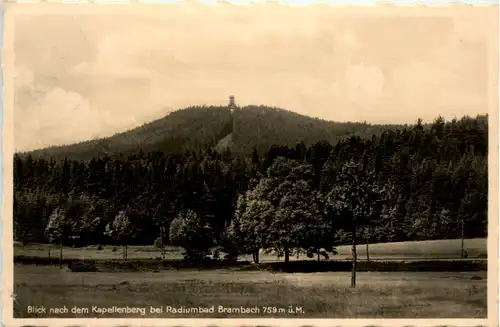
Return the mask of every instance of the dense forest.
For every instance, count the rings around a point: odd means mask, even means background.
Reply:
[[[151,146],[120,148],[121,155],[109,155],[97,149],[97,142],[66,147],[66,157],[28,153],[14,155],[14,238],[21,242],[66,242],[70,236],[78,235],[88,244],[170,244],[184,247],[187,258],[203,257],[216,247],[233,259],[241,254],[252,254],[258,262],[258,248],[272,249],[284,254],[285,258],[297,250],[313,253],[358,239],[377,242],[459,238],[463,227],[466,237],[485,237],[487,231],[488,165],[488,116],[448,121],[438,118],[431,124],[424,126],[420,120],[413,126],[375,126],[364,124],[337,124],[334,130],[328,122],[312,119],[304,121],[291,112],[283,122],[278,110],[253,107],[233,114],[243,122],[236,124],[218,108],[191,109],[175,122],[156,122],[134,130],[134,138],[147,134]],[[216,151],[214,147],[223,137],[232,133],[235,138],[230,147]],[[109,139],[107,145],[117,146],[123,136]],[[213,121],[200,120],[207,111],[213,115]],[[162,128],[173,125],[177,131],[174,137],[170,130]],[[181,139],[190,144],[187,148],[178,145]],[[242,117],[263,116],[260,120]],[[272,132],[274,136],[262,142]]]
[[[141,150],[146,152],[159,151],[167,152],[198,151],[205,148],[215,146],[219,140],[231,132],[232,128],[232,117],[227,107],[201,106],[187,108],[172,112],[163,118],[143,125],[132,130],[116,134],[110,137],[86,141],[69,145],[55,146],[20,154],[23,158],[29,154],[33,157],[59,160],[65,158],[77,160],[88,160],[105,157],[118,158],[127,157],[128,153]]]
[[[378,125],[354,122],[334,122],[305,116],[278,108],[263,106],[248,106],[235,111],[233,115],[235,123],[233,134],[233,154],[250,155],[255,148],[261,154],[265,154],[272,145],[278,144],[284,146],[293,147],[298,143],[303,142],[306,146],[310,146],[319,140],[323,140],[333,144],[345,138],[353,136],[358,136],[364,138],[370,138],[374,135],[379,135],[386,130],[391,129],[403,128],[406,126],[398,125]]]
[[[372,125],[364,123],[344,123],[321,120],[301,115],[282,109],[263,106],[251,106],[243,107],[231,114],[227,106],[197,106],[174,111],[162,118],[134,129],[105,138],[81,142],[76,144],[50,147],[30,152],[31,156],[35,158],[58,159],[90,160],[94,158],[126,158],[128,153],[141,150],[145,152],[161,151],[170,153],[187,152],[197,152],[208,148],[221,149],[229,148],[234,156],[249,156],[255,148],[262,156],[274,144],[289,146],[302,142],[309,146],[321,139],[333,144],[343,138],[351,136],[370,137],[374,134],[380,135],[383,131],[389,128],[395,129],[402,126],[380,125]],[[20,153],[24,158],[28,153]]]

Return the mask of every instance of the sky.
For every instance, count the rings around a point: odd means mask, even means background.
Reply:
[[[492,74],[498,75],[498,69],[492,70],[491,59],[498,54],[498,41],[492,41],[498,30],[498,8],[481,7],[465,9],[442,8],[374,9],[353,10],[336,7],[291,7],[275,5],[233,6],[224,10],[211,6],[189,5],[161,6],[151,10],[109,10],[37,15],[16,15],[14,44],[15,64],[14,142],[16,152],[112,135],[164,116],[170,111],[192,105],[227,104],[229,95],[234,95],[238,105],[261,104],[280,107],[306,115],[336,121],[365,121],[375,123],[413,123],[420,117],[428,121],[440,115],[448,119],[487,112],[491,107]]]

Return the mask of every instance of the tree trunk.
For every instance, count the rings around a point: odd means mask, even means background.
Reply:
[[[319,263],[320,261],[320,250],[317,250],[317,259]]]
[[[351,287],[354,288],[355,288],[356,284],[356,265],[357,261],[356,244],[356,227],[353,228],[352,237],[352,268],[351,283]]]
[[[50,260],[51,256],[51,244],[49,241],[48,250],[48,257]]]
[[[163,227],[160,227],[160,240],[161,256],[162,260],[165,260],[164,246],[163,241]]]
[[[62,258],[63,260],[62,255],[62,250],[63,246],[62,243],[62,239],[60,242],[60,269],[62,269]]]
[[[289,263],[290,259],[289,261],[289,251],[288,247],[285,247],[284,251],[285,259],[285,263]]]
[[[255,257],[254,262],[258,264],[259,262],[259,249],[257,249],[254,254]]]

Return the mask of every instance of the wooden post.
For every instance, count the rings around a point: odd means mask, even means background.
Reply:
[[[161,247],[161,254],[162,260],[165,260],[164,242],[164,226],[162,226],[160,227]]]
[[[368,263],[370,261],[369,252],[369,227],[366,227],[365,233],[366,247],[366,251],[367,259]]]
[[[163,227],[160,227],[160,246],[163,250]]]
[[[351,283],[351,287],[354,288],[355,288],[356,284],[356,265],[357,261],[356,244],[356,227],[353,228],[352,237],[352,268]]]
[[[163,228],[164,227],[160,226],[160,247],[162,260],[164,260],[163,255]]]
[[[464,256],[464,222],[462,218],[461,225],[461,257],[463,260]]]
[[[367,259],[368,263],[370,261],[369,252],[369,246],[368,239],[366,239],[366,251]]]
[[[60,269],[62,269],[62,245],[63,247],[62,241],[62,237],[60,240]]]

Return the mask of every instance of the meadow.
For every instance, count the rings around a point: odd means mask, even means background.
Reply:
[[[77,273],[51,266],[20,265],[15,264],[15,317],[37,317],[27,313],[27,306],[43,306],[47,308],[60,308],[67,306],[69,313],[48,315],[54,317],[82,317],[70,311],[74,307],[90,309],[83,317],[126,317],[134,318],[183,317],[287,317],[310,318],[486,318],[486,295],[487,291],[486,272],[440,273],[411,272],[400,273],[358,272],[358,286],[353,289],[349,287],[350,274],[346,272],[298,274],[275,274],[267,272],[235,272],[228,270],[178,272],[174,271],[121,273]],[[260,313],[250,314],[234,314],[226,313],[200,314],[149,313],[149,306],[198,307],[223,306],[227,308],[260,307]],[[92,311],[92,305],[101,308],[119,306],[139,307],[146,308],[145,317],[141,313],[123,314],[103,314]],[[265,306],[278,308],[278,312],[263,312]],[[290,305],[296,313],[289,313]],[[287,312],[280,312],[279,308],[284,308]]]
[[[459,259],[461,254],[461,240],[457,239],[450,240],[438,240],[424,241],[369,244],[369,252],[370,260],[401,260],[408,261],[412,260],[453,259]],[[74,259],[122,259],[122,248],[117,246],[114,252],[113,247],[108,245],[99,250],[94,246],[79,248],[63,247],[63,258]],[[467,253],[467,258],[474,259],[485,259],[487,251],[487,240],[484,238],[464,239],[464,249]],[[29,244],[24,246],[17,244],[14,248],[14,255],[34,257],[48,257],[49,244]],[[151,246],[128,246],[128,259],[153,259],[161,257],[161,249]],[[351,246],[346,245],[337,247],[338,254],[329,256],[333,260],[351,260]],[[182,259],[182,252],[178,247],[165,247],[166,254],[165,259]],[[262,253],[260,257],[260,262],[271,262],[283,260],[275,255]],[[359,244],[357,248],[358,260],[366,260],[366,244]],[[60,249],[56,246],[51,246],[51,257],[58,258]],[[302,253],[298,259],[303,260],[309,259]],[[242,256],[241,259],[251,261],[251,256]],[[297,256],[291,256],[289,260],[297,260]],[[315,260],[315,257],[310,259]]]
[[[73,272],[65,265],[62,270],[56,265],[33,265],[16,263],[14,267],[15,317],[22,317],[102,317],[129,317],[133,318],[154,317],[233,317],[364,318],[486,318],[487,288],[486,271],[461,272],[357,272],[357,288],[350,288],[350,272],[279,273],[267,271],[242,271],[228,267],[214,270],[171,270],[84,272]],[[370,245],[370,260],[423,260],[436,259],[447,260],[460,258],[460,240],[391,243]],[[99,251],[94,247],[84,248],[64,248],[64,258],[104,260],[121,259],[121,247],[114,252],[110,245]],[[160,256],[160,249],[146,246],[131,246],[128,251],[129,259],[136,260],[156,258]],[[486,253],[486,239],[470,239],[463,242],[469,258],[484,258]],[[15,256],[48,256],[47,245],[35,244],[15,247]],[[92,308],[105,308],[113,306],[142,307],[145,312],[107,314],[98,312],[92,312]],[[215,313],[168,313],[166,306],[215,308]],[[68,312],[40,314],[28,313],[27,306],[43,306],[47,308],[68,308]],[[240,313],[218,312],[219,305],[225,308],[260,308],[258,313]],[[166,260],[182,259],[181,252],[176,247],[168,247]],[[350,246],[339,247],[339,254],[330,259],[348,259],[350,255]],[[360,245],[358,250],[360,261],[366,260],[365,245]],[[262,256],[263,261],[278,261],[275,255]],[[73,307],[90,310],[82,313],[70,312]],[[51,256],[57,258],[59,254],[58,248],[52,247]],[[163,308],[163,312],[150,313],[150,307]]]

